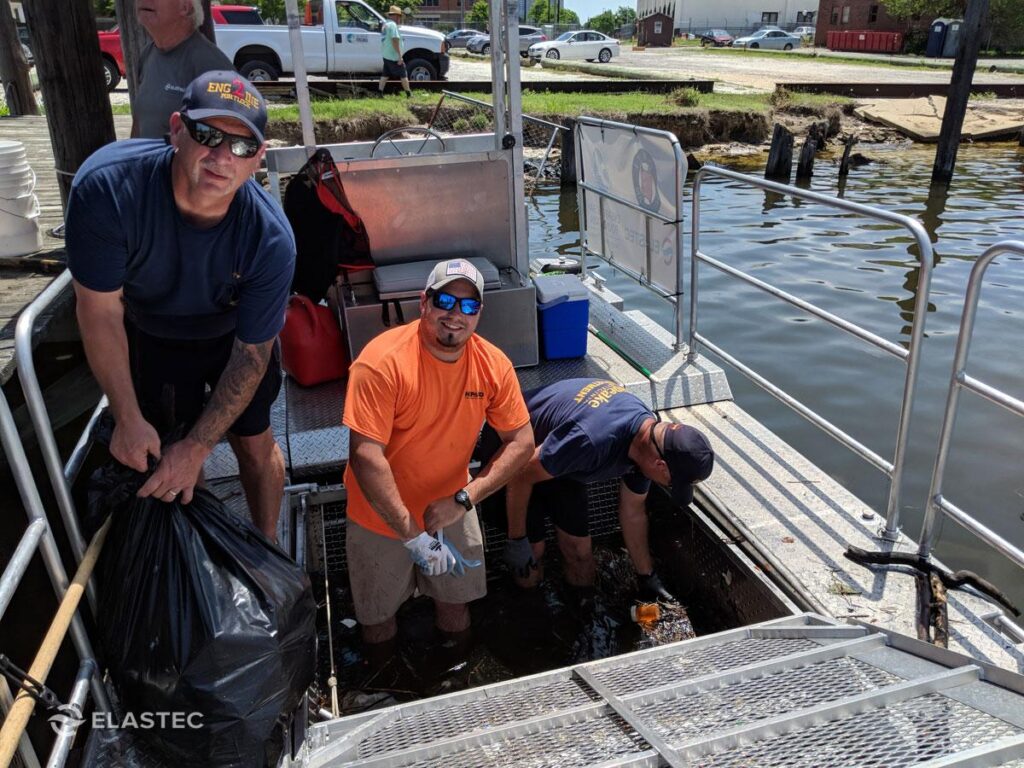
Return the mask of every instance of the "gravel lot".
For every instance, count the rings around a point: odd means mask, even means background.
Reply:
[[[812,57],[802,53],[784,52],[748,56],[707,51],[699,48],[652,48],[635,53],[630,46],[624,46],[622,55],[612,61],[615,66],[635,69],[639,72],[667,74],[683,79],[711,79],[716,81],[715,91],[728,93],[771,92],[777,83],[815,82],[869,83],[949,83],[951,70],[928,70],[880,65],[874,66],[850,63],[838,58]],[[452,55],[449,80],[491,80],[490,60]],[[546,69],[538,66],[520,68],[522,81],[552,80],[556,81],[600,79],[594,75]],[[974,84],[1024,83],[1024,74],[979,72],[974,77]],[[111,95],[111,104],[128,103],[127,88],[124,81]],[[311,81],[325,78],[313,76]]]

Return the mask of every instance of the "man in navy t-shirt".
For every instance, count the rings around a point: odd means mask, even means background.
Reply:
[[[524,393],[534,432],[536,448],[529,464],[507,484],[508,542],[504,557],[522,586],[536,585],[542,576],[540,564],[544,551],[545,515],[552,515],[564,561],[567,581],[574,586],[590,586],[594,583],[595,571],[588,526],[586,483],[620,477],[620,519],[624,541],[636,572],[640,595],[646,599],[674,600],[655,573],[648,544],[645,500],[652,481],[669,488],[676,504],[687,505],[692,501],[694,483],[708,478],[713,468],[714,453],[704,434],[689,426],[664,422],[625,388],[611,381],[596,379],[569,379]]]
[[[138,495],[190,502],[205,459],[226,433],[233,448],[254,523],[273,540],[283,491],[284,461],[270,429],[270,409],[281,385],[280,363],[275,341],[281,328],[294,266],[294,238],[283,212],[252,178],[265,151],[266,102],[251,84],[234,72],[216,71],[201,75],[186,88],[181,110],[170,116],[170,145],[155,140],[129,140],[108,145],[95,152],[81,167],[73,182],[66,219],[67,250],[77,301],[77,315],[90,367],[108,398],[115,425],[110,450],[115,459],[144,473],[150,456],[160,461]],[[179,427],[187,431],[181,440],[162,446],[160,439]],[[213,394],[205,401],[207,385]]]

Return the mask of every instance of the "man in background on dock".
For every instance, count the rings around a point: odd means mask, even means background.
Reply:
[[[455,645],[468,638],[470,619],[467,603],[486,595],[485,571],[466,559],[483,559],[483,541],[475,506],[497,490],[527,461],[534,445],[529,417],[511,362],[502,351],[475,333],[483,306],[484,278],[468,260],[454,259],[435,265],[420,299],[420,319],[380,334],[365,347],[350,369],[343,423],[351,429],[350,459],[344,479],[349,495],[347,513],[347,559],[356,616],[371,652],[382,658],[397,630],[396,612],[415,590],[434,598],[436,627]],[[467,468],[483,421],[494,428],[501,449],[472,481]]]
[[[204,18],[201,0],[137,0],[136,13],[138,20],[152,39],[142,50],[139,60],[139,82],[133,105],[132,137],[162,139],[168,134],[170,115],[178,110],[186,87],[202,73],[217,70],[233,70],[234,66],[224,53],[199,30]]]
[[[106,145],[87,159],[74,178],[66,218],[68,261],[74,280],[79,325],[91,369],[108,398],[115,425],[110,450],[115,460],[144,473],[151,456],[160,462],[138,495],[190,502],[206,458],[226,433],[238,459],[240,476],[254,523],[273,541],[283,493],[284,461],[270,428],[270,410],[282,383],[276,338],[282,326],[295,260],[294,237],[282,210],[253,178],[265,150],[266,103],[252,85],[234,72],[218,71],[202,75],[188,85],[179,110],[170,116],[171,141],[131,140]],[[161,445],[161,438],[183,425],[188,435],[173,444]],[[205,403],[206,386],[213,392]]]
[[[537,586],[543,576],[542,562],[545,546],[545,516],[553,517],[568,584],[585,588],[594,584],[595,568],[588,523],[587,483],[620,477],[619,512],[623,539],[635,570],[641,599],[675,601],[654,571],[648,540],[648,523],[645,502],[652,481],[671,490],[672,501],[684,507],[693,500],[693,484],[707,478],[713,469],[714,453],[704,434],[690,426],[663,422],[642,401],[615,382],[597,379],[569,379],[524,393],[537,445],[528,464],[507,484],[508,541],[504,557],[521,587]]]

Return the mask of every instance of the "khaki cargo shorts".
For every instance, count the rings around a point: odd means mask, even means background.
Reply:
[[[475,568],[467,568],[464,576],[449,575],[427,576],[415,566],[401,540],[376,534],[349,520],[346,524],[346,542],[347,564],[357,619],[363,625],[381,624],[394,616],[402,604],[416,592],[446,603],[467,603],[486,595],[485,565]],[[445,541],[451,540],[465,559],[484,561],[483,538],[475,508],[458,522],[444,528]]]

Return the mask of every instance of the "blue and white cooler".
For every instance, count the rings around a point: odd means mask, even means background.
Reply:
[[[569,275],[538,276],[534,281],[536,288],[541,348],[542,357],[548,360],[583,357],[586,353],[589,309],[589,292],[577,277]]]

